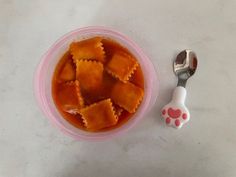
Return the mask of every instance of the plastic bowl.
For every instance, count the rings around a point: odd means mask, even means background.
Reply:
[[[122,34],[121,33],[111,29],[103,27],[87,27],[83,28],[80,28],[66,34],[56,41],[52,46],[45,54],[42,58],[37,68],[35,73],[34,84],[34,90],[37,101],[40,107],[47,117],[63,132],[77,140],[88,140],[92,141],[103,140],[119,135],[125,132],[134,126],[150,109],[154,104],[156,100],[158,93],[157,84],[157,75],[153,66],[150,60],[136,44],[127,37]],[[112,39],[116,41],[128,49],[138,60],[142,68],[143,73],[145,82],[144,98],[138,110],[128,122],[118,128],[103,132],[88,132],[77,128],[72,125],[63,118],[57,109],[55,105],[52,97],[51,88],[52,87],[51,82],[55,67],[63,54],[68,50],[69,44],[73,41],[77,41],[95,36],[100,36]]]

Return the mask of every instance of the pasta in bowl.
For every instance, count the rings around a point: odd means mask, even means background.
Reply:
[[[75,30],[65,35],[55,43],[43,57],[37,69],[35,76],[35,94],[38,101],[39,105],[47,116],[51,120],[64,132],[78,140],[100,140],[110,138],[126,131],[135,125],[148,111],[155,102],[158,93],[156,73],[153,66],[147,57],[138,46],[129,39],[120,33],[113,30],[102,27],[88,27]]]

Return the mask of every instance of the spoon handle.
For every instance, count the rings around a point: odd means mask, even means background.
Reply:
[[[181,128],[183,124],[184,124],[189,121],[190,117],[190,114],[186,106],[185,107],[186,90],[185,88],[181,86],[177,86],[174,90],[172,97],[172,100],[167,105],[163,107],[162,112],[162,116],[166,123],[166,124],[175,128]]]

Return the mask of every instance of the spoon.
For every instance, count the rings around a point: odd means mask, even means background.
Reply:
[[[197,57],[195,53],[191,50],[184,50],[177,55],[176,59],[173,64],[173,69],[175,74],[178,78],[178,82],[177,86],[174,90],[172,97],[172,99],[162,110],[162,116],[164,119],[167,125],[177,128],[180,128],[186,123],[190,120],[190,115],[189,111],[185,105],[186,91],[185,87],[188,79],[194,74],[197,68]]]

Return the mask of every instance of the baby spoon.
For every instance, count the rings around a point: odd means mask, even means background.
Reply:
[[[178,82],[177,86],[174,90],[172,97],[172,99],[162,110],[162,116],[164,119],[167,125],[177,128],[181,128],[183,124],[184,124],[190,120],[190,115],[189,111],[185,105],[186,92],[186,88],[185,88],[187,80],[195,73],[197,66],[197,57],[195,53],[191,50],[184,50],[177,55],[176,59],[173,64],[173,69],[175,74],[178,78]]]

